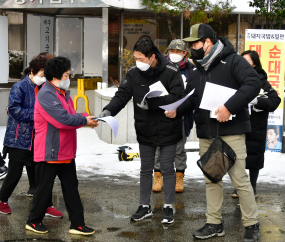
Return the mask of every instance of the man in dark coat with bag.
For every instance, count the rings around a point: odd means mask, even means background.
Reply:
[[[195,122],[200,145],[200,157],[206,152],[213,141],[218,135],[233,149],[236,155],[236,160],[234,165],[228,172],[233,185],[238,191],[240,198],[240,206],[242,214],[242,221],[245,228],[244,242],[257,241],[259,237],[258,211],[255,200],[253,190],[245,170],[246,147],[245,140],[245,134],[251,131],[250,119],[247,104],[258,95],[260,88],[260,81],[257,73],[244,58],[236,54],[235,50],[232,45],[226,38],[220,37],[216,37],[214,31],[209,25],[203,24],[198,24],[191,26],[190,37],[183,40],[190,42],[191,47],[190,50],[191,56],[196,66],[193,70],[187,85],[187,91],[189,92],[195,88],[193,95],[188,98],[178,109],[170,112],[165,112],[166,116],[170,118],[180,117],[190,111],[195,110],[194,115]],[[207,222],[202,228],[194,232],[193,237],[200,239],[205,239],[217,236],[224,236],[225,233],[221,213],[221,209],[223,201],[223,180],[215,183],[205,176],[206,186],[207,212]],[[200,104],[204,93],[206,83],[210,83],[237,90],[224,104],[220,106],[214,111],[210,111],[200,108]],[[223,93],[216,93],[217,97]]]

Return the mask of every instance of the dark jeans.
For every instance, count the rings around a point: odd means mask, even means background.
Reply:
[[[24,162],[15,161],[13,160],[9,160],[9,166],[8,173],[4,181],[0,190],[0,200],[3,202],[8,202],[8,200],[16,187],[22,175],[23,168],[25,164]],[[26,166],[27,171],[30,185],[35,187],[35,164],[33,161],[31,166]],[[52,194],[51,192],[48,206],[52,206]]]
[[[44,162],[38,162],[36,165],[36,179],[37,187],[33,198],[32,207],[28,218],[28,222],[37,223],[41,223],[45,214],[46,209],[49,201],[49,195],[52,191],[55,177],[58,176],[61,182],[62,192],[69,218],[73,226],[77,226],[76,227],[85,225],[84,220],[83,208],[79,194],[78,189],[78,182],[77,178],[75,160],[73,159],[71,163],[67,164],[51,164]]]
[[[175,186],[176,184],[176,176],[174,168],[174,162],[176,151],[176,144],[172,145],[166,146],[160,146],[160,169],[163,176],[164,191],[165,197],[165,204],[171,204],[176,202]],[[152,188],[152,177],[155,157],[156,147],[139,144],[140,153],[141,159],[140,184],[140,203],[144,205],[149,205]]]

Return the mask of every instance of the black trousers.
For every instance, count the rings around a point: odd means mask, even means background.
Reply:
[[[5,164],[5,162],[2,156],[1,151],[0,154],[0,167],[4,166]]]
[[[61,182],[63,196],[68,214],[72,225],[76,227],[85,225],[84,220],[83,208],[79,194],[78,189],[78,180],[77,178],[75,161],[74,159],[68,164],[52,164],[44,162],[38,162],[36,165],[36,179],[37,187],[33,198],[32,207],[28,218],[28,222],[37,223],[41,223],[45,214],[46,209],[49,201],[49,195],[53,188],[54,180],[57,175]]]
[[[174,168],[174,163],[176,152],[176,144],[173,145],[163,146],[160,147],[160,169],[163,176],[163,180],[165,200],[165,204],[171,204],[176,202],[176,195],[175,190],[176,180],[176,176]],[[140,204],[149,205],[152,188],[152,183],[153,177],[152,179],[155,157],[156,149],[157,147],[139,144],[140,153],[141,159],[140,182]]]
[[[23,169],[25,165],[25,163],[17,160],[9,159],[9,166],[8,173],[5,179],[0,190],[0,200],[3,202],[8,202],[8,200],[16,187],[22,175]],[[31,166],[26,166],[27,171],[29,180],[29,183],[31,187],[35,187],[36,186],[35,179],[35,163],[31,161]],[[52,193],[50,193],[50,197],[48,206],[52,206]]]
[[[249,173],[250,181],[255,193],[256,193],[256,185],[259,173],[259,170],[257,170],[249,169]]]

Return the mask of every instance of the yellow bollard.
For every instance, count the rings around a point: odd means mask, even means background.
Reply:
[[[76,112],[77,108],[77,101],[79,97],[82,97],[85,101],[85,109],[88,114],[90,114],[89,107],[89,102],[88,98],[85,94],[84,83],[84,79],[78,79],[77,84],[77,95],[75,95],[74,100],[74,107]]]

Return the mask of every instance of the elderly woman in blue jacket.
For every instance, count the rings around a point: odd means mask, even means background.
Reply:
[[[10,214],[11,210],[8,204],[8,200],[16,187],[22,175],[23,167],[26,166],[29,179],[30,187],[35,187],[35,167],[33,157],[34,124],[34,111],[35,97],[41,85],[45,82],[44,71],[44,67],[49,58],[47,56],[39,55],[33,59],[29,64],[29,74],[22,80],[14,84],[10,91],[8,111],[9,115],[4,141],[3,156],[6,157],[7,153],[9,153],[9,170],[0,190],[0,213],[5,214]],[[50,202],[45,214],[54,217],[62,217],[63,214],[57,210],[52,205],[52,194],[50,194]]]

